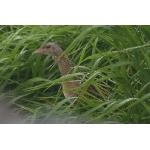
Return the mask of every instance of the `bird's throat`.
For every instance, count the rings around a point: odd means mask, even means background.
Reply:
[[[56,61],[57,64],[60,71],[61,76],[63,76],[69,73],[73,66],[74,68],[75,64],[71,61],[70,61],[68,57],[64,56],[62,57]]]

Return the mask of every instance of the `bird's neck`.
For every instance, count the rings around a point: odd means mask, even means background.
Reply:
[[[60,71],[61,76],[63,76],[69,73],[71,69],[71,68],[75,66],[75,65],[71,60],[70,61],[68,57],[64,55],[65,56],[63,56],[57,60],[56,61],[57,64]]]

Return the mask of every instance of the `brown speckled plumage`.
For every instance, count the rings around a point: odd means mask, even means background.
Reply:
[[[71,69],[76,65],[66,56],[58,45],[54,43],[48,43],[46,44],[35,51],[34,53],[41,53],[52,56],[52,59],[57,63],[61,76],[63,76],[69,73],[70,73]],[[64,95],[66,98],[71,97],[77,96],[77,93],[75,93],[75,88],[79,87],[80,83],[79,81],[75,80],[68,81],[64,80],[62,84],[62,88]],[[89,92],[97,97],[101,97],[101,96],[94,87],[94,86],[90,85],[92,86],[89,86],[88,91]]]

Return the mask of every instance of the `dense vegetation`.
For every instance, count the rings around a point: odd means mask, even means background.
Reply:
[[[13,110],[18,113],[26,117],[29,123],[150,123],[150,26],[0,26],[0,100],[2,101],[6,101],[14,105]],[[81,90],[85,91],[88,85],[92,84],[103,83],[104,85],[111,93],[109,98],[104,97],[103,100],[99,99],[89,99],[81,97],[78,98],[79,104],[73,105],[68,102],[69,100],[64,98],[61,88],[61,80],[59,71],[56,65],[50,57],[45,55],[33,55],[32,53],[43,44],[48,42],[53,41],[59,44],[68,57],[77,64],[77,66],[83,69],[83,74],[78,74],[74,72],[70,75],[68,75],[64,78],[70,78],[75,75],[80,77],[83,83]],[[88,79],[84,80],[85,73]]]

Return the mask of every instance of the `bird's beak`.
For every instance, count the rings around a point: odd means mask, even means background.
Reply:
[[[42,48],[40,48],[36,50],[33,52],[33,54],[38,53],[43,53],[45,50]]]

